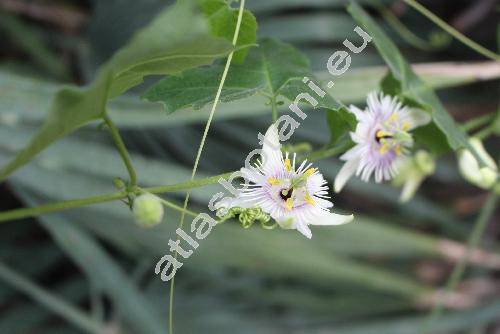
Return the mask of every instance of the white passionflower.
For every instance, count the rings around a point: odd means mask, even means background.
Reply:
[[[241,171],[248,183],[247,187],[242,188],[239,195],[231,200],[222,203],[223,207],[258,208],[271,216],[283,229],[296,229],[306,237],[311,239],[312,235],[309,225],[338,225],[347,223],[353,220],[353,215],[341,215],[330,212],[330,208],[334,205],[329,201],[327,182],[318,170],[313,168],[311,164],[304,161],[296,168],[296,154],[291,160],[287,152],[284,157],[282,152],[277,129],[275,125],[271,125],[264,138],[262,153],[263,160],[257,162],[252,168],[242,168]]]
[[[377,183],[393,178],[397,172],[397,162],[406,155],[413,144],[413,139],[409,131],[430,121],[430,116],[424,111],[407,108],[394,97],[385,96],[381,93],[372,92],[368,95],[367,108],[363,111],[354,106],[350,106],[349,111],[354,114],[358,122],[355,132],[351,132],[351,137],[356,145],[339,158],[346,161],[336,178],[334,187],[336,192],[340,191],[352,175],[360,176],[363,181],[368,182],[373,173]]]

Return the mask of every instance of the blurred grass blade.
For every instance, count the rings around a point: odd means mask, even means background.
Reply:
[[[68,75],[68,69],[58,56],[49,48],[45,44],[37,30],[16,17],[1,10],[0,11],[0,28],[6,32],[12,42],[16,44],[33,59],[34,62],[39,64],[48,74],[60,79],[67,79]]]
[[[104,330],[103,326],[95,322],[87,315],[73,306],[53,295],[13,270],[8,267],[2,262],[0,262],[0,278],[17,289],[18,289],[32,298],[52,311],[56,313],[69,322],[88,333],[101,334]]]
[[[75,226],[72,222],[60,215],[53,215],[41,217],[41,222],[57,243],[85,273],[89,279],[106,293],[111,299],[129,325],[134,328],[136,332],[142,333],[161,334],[165,332],[160,320],[152,307],[115,261],[111,258],[92,236],[79,227]],[[32,205],[36,205],[37,201],[33,195],[28,195],[26,191],[21,191],[23,200]]]
[[[471,310],[451,312],[444,315],[438,323],[434,326],[432,334],[446,334],[467,332],[479,326],[488,324],[497,320],[500,313],[500,302],[497,301]],[[317,331],[313,333],[332,334],[404,334],[422,334],[421,325],[426,316],[414,316],[413,317],[387,318],[383,320],[367,322],[356,325],[337,327],[334,332],[329,330]]]

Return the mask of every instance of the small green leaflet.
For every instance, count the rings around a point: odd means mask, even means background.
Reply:
[[[296,49],[290,45],[273,39],[261,39],[257,47],[250,50],[244,64],[231,66],[221,95],[221,101],[230,102],[256,94],[261,94],[272,98],[283,97],[291,101],[295,100],[297,95],[301,93],[309,93],[318,100],[318,107],[336,110],[341,107],[340,103],[327,94],[324,98],[320,98],[301,80],[305,77],[315,80],[310,71],[308,59]],[[212,102],[218,87],[218,83],[223,71],[223,65],[213,65],[209,67],[202,67],[186,71],[180,76],[168,76],[150,87],[142,97],[146,100],[152,102],[161,102],[169,114],[188,107],[199,109]]]
[[[436,128],[432,129],[427,129],[428,133],[434,133],[438,130],[445,135],[447,143],[438,142],[444,136],[437,136],[433,138],[428,138],[428,144],[436,151],[442,151],[443,147],[448,145],[454,150],[465,147],[473,151],[468,142],[467,136],[457,125],[453,119],[445,109],[432,89],[419,78],[413,71],[394,44],[368,14],[355,2],[351,2],[348,8],[349,12],[353,17],[367,32],[372,37],[378,51],[389,67],[393,78],[399,85],[400,96],[404,99],[408,99],[413,100],[422,106],[431,113]]]
[[[232,42],[236,27],[239,9],[231,8],[225,0],[198,0],[203,11],[208,18],[212,34],[218,37],[222,37]],[[236,46],[239,47],[246,45],[255,44],[257,37],[257,21],[250,11],[245,10],[242,17],[241,27]],[[248,52],[247,48],[234,52],[233,59],[233,64],[242,64]]]
[[[217,58],[225,56],[234,50],[232,44],[224,38],[212,36],[207,20],[194,0],[182,0],[175,5],[161,12],[152,23],[141,30],[101,68],[94,82],[89,86],[85,88],[68,87],[60,90],[55,97],[45,122],[24,149],[6,166],[0,170],[0,181],[4,179],[17,169],[30,161],[33,157],[55,141],[93,120],[99,119],[104,113],[108,99],[118,96],[134,86],[142,82],[144,76],[154,74],[158,75],[175,74],[191,68],[210,64]]]

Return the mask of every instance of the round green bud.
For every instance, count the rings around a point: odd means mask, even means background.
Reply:
[[[115,178],[114,180],[113,178],[113,183],[116,188],[122,190],[120,189],[124,189],[126,186],[125,182],[120,178]]]
[[[150,194],[143,194],[134,199],[133,205],[133,211],[137,224],[143,227],[152,227],[161,223],[164,213],[164,209],[162,204],[160,200],[157,196]]]

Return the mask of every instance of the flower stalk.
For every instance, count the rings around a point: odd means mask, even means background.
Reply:
[[[122,139],[119,132],[118,128],[114,124],[110,117],[105,113],[103,117],[104,121],[107,126],[113,140],[116,146],[129,174],[130,180],[128,187],[129,191],[137,185],[137,175],[131,161],[130,156]]]

